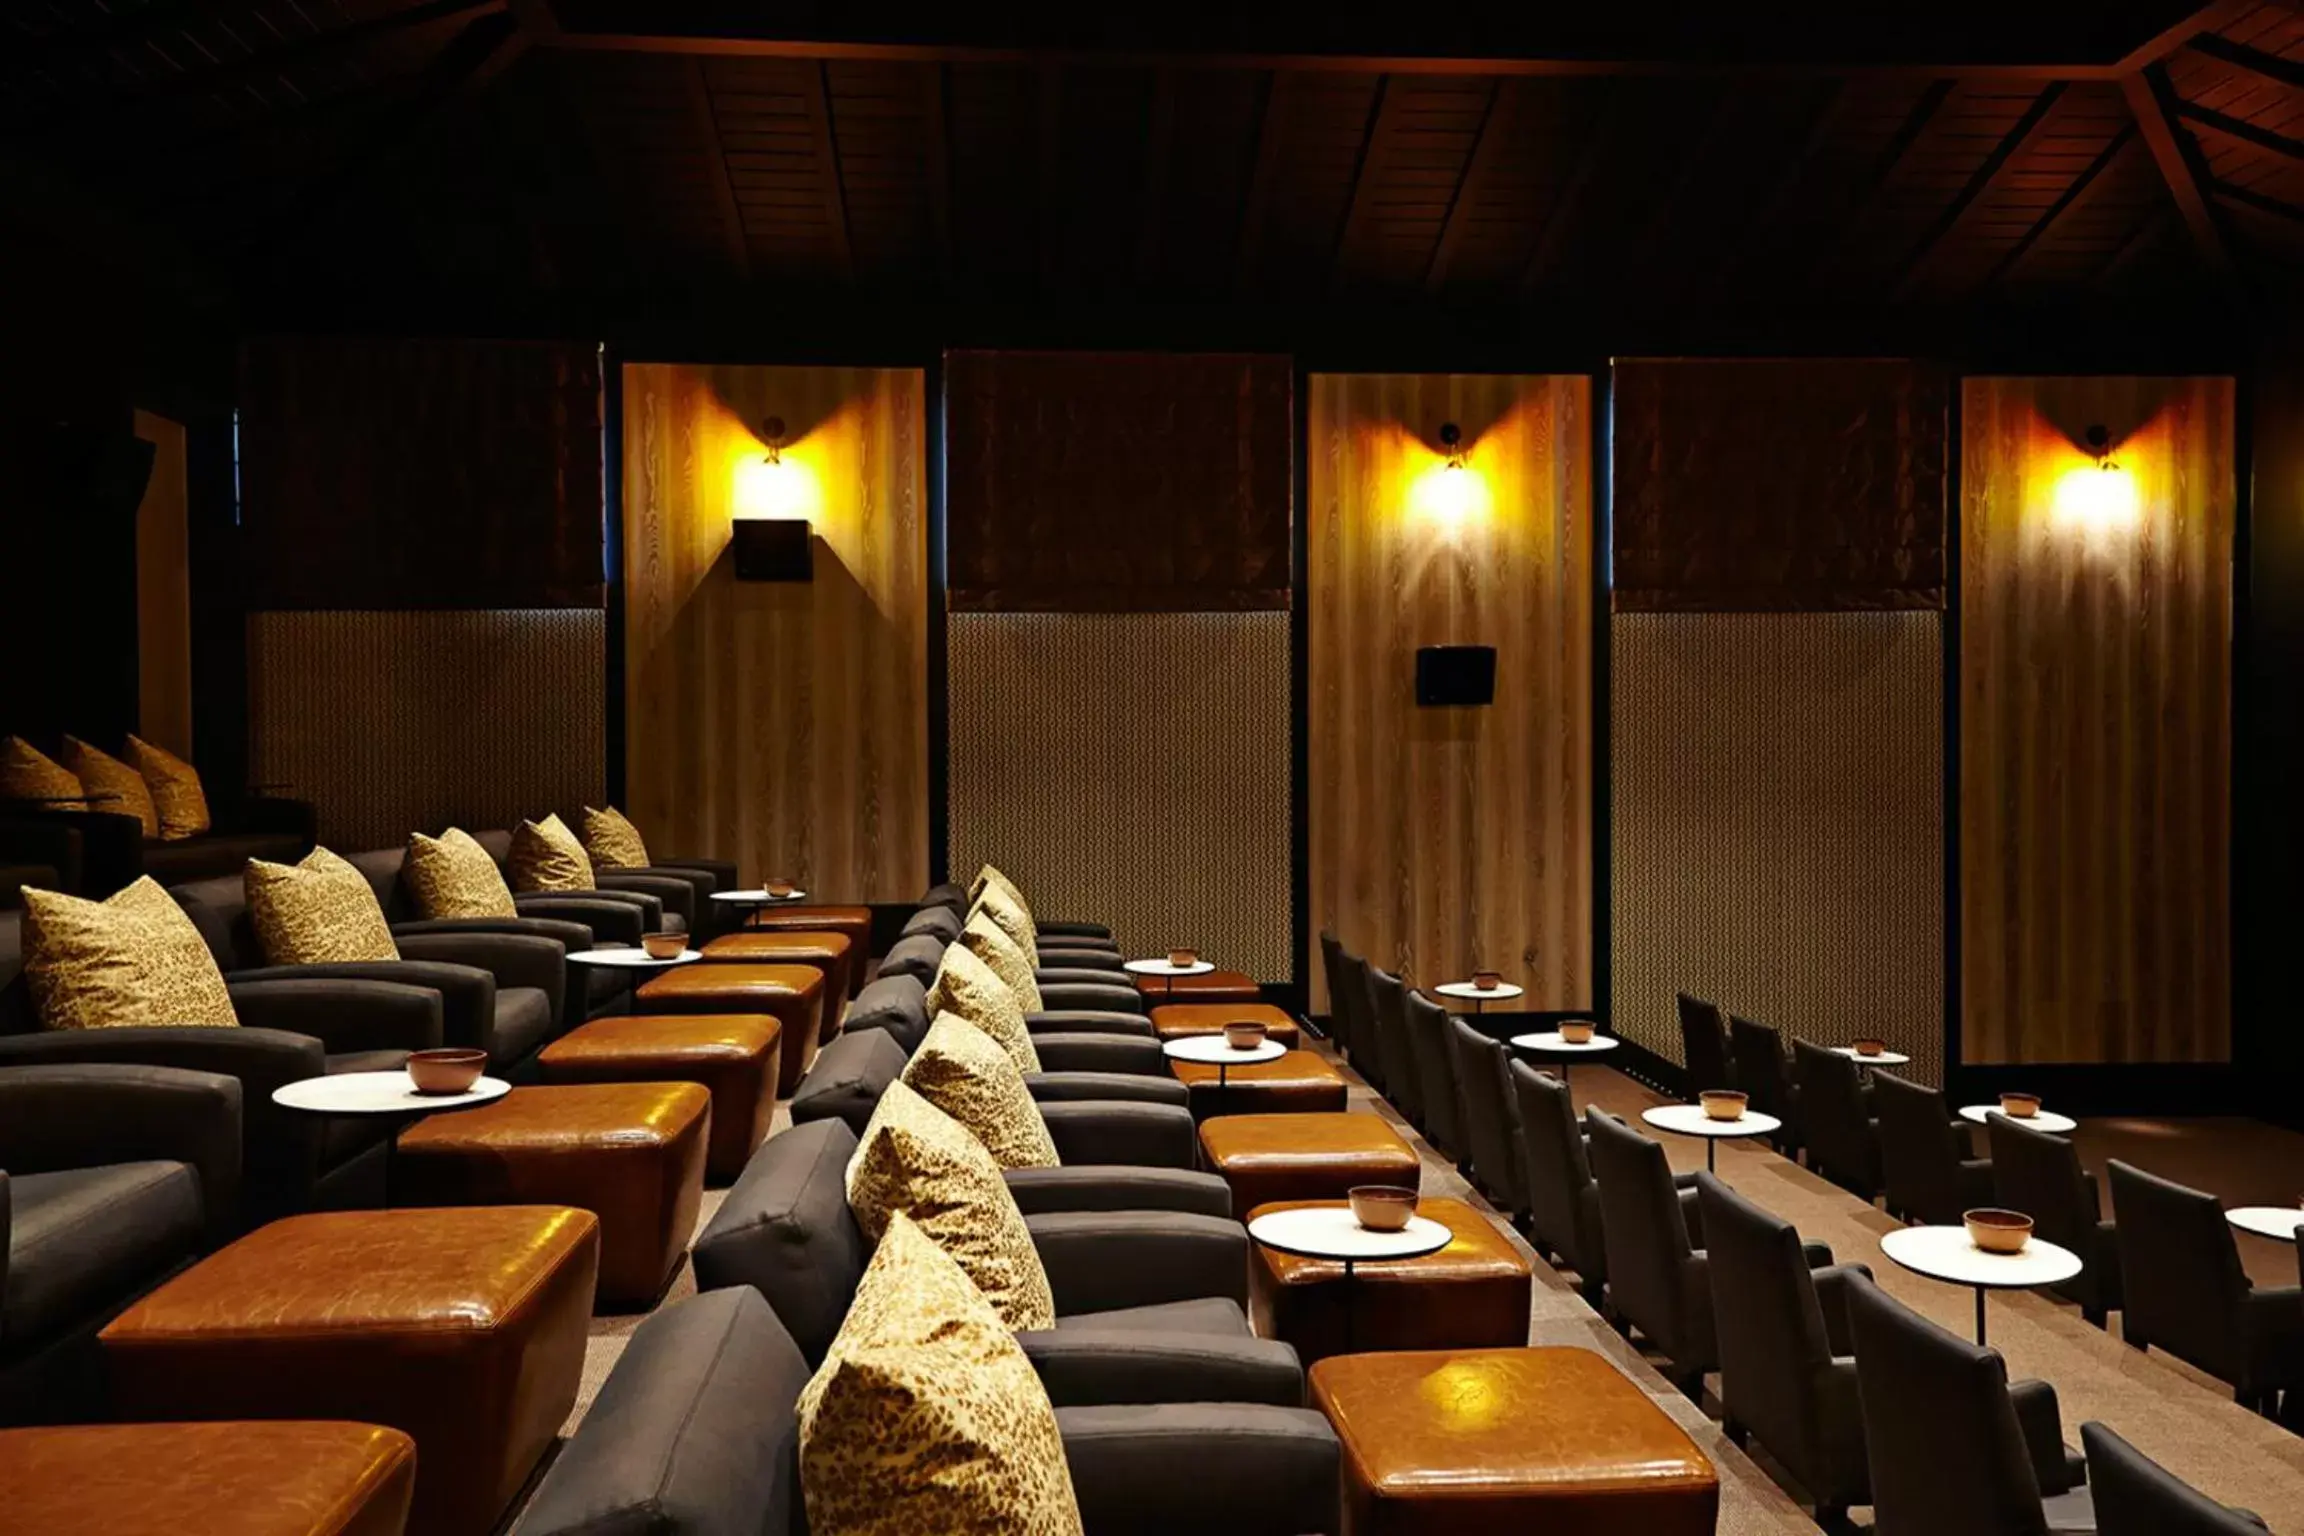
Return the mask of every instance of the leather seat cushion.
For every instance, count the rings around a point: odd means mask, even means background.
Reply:
[[[770,1130],[775,1105],[781,1027],[773,1016],[757,1014],[640,1015],[606,1017],[583,1025],[547,1046],[537,1060],[548,1083],[686,1082],[701,1085],[710,1093],[711,1111],[705,1178],[716,1183],[734,1180]]]
[[[13,1211],[7,1228],[8,1262],[4,1300],[0,1300],[0,1331],[15,1348],[43,1339],[121,1303],[198,1251],[204,1223],[198,1176],[188,1165],[170,1161],[145,1161],[13,1176],[9,1182]]]
[[[1355,1273],[1348,1296],[1342,1263],[1284,1254],[1256,1243],[1250,1262],[1250,1302],[1259,1335],[1290,1342],[1307,1363],[1347,1350],[1455,1350],[1519,1346],[1528,1341],[1532,1281],[1531,1266],[1490,1218],[1460,1199],[1424,1197],[1417,1214],[1445,1225],[1455,1235],[1447,1247],[1423,1257],[1369,1266]],[[1340,1205],[1332,1202],[1282,1202],[1251,1211],[1249,1217],[1313,1204]]]
[[[1420,1188],[1421,1165],[1413,1149],[1377,1115],[1347,1112],[1227,1115],[1205,1121],[1198,1132],[1206,1165],[1226,1178],[1232,1189],[1236,1211],[1284,1200],[1341,1199],[1353,1186],[1376,1183]]]
[[[589,1212],[554,1205],[316,1213],[289,1217],[259,1228],[167,1282],[121,1315],[101,1335],[114,1409],[122,1420],[315,1419],[386,1425],[412,1435],[420,1458],[409,1529],[435,1536],[486,1536],[557,1436],[577,1396],[598,1262],[598,1222]]]
[[[581,1205],[600,1221],[600,1256],[596,1305],[604,1311],[648,1307],[663,1293],[683,1259],[701,1207],[711,1095],[694,1082],[555,1084],[515,1088],[491,1104],[422,1120],[401,1133],[393,1173],[394,1199],[413,1205]]]
[[[1320,1361],[1309,1373],[1314,1402],[1334,1426],[1342,1453],[1346,1529],[1381,1530],[1392,1536],[1474,1536],[1542,1530],[1550,1536],[1591,1536],[1637,1530],[1648,1536],[1712,1536],[1719,1494],[1714,1468],[1692,1440],[1637,1386],[1597,1352],[1574,1348],[1353,1353]]]
[[[1341,1112],[1347,1107],[1347,1089],[1343,1078],[1331,1064],[1311,1051],[1291,1050],[1275,1060],[1220,1069],[1214,1065],[1177,1060],[1168,1062],[1173,1075],[1189,1089],[1194,1113],[1201,1116],[1243,1114]]]
[[[1219,1034],[1227,1024],[1249,1022],[1264,1024],[1269,1037],[1293,1051],[1302,1045],[1298,1022],[1284,1009],[1262,1002],[1245,1003],[1188,1003],[1164,1004],[1151,1008],[1149,1016],[1156,1034],[1162,1040]]]
[[[859,989],[850,985],[851,968],[862,964],[863,956],[847,935],[829,930],[743,930],[706,941],[701,951],[706,962],[811,965],[824,974],[825,998],[821,1011],[819,1043],[827,1043],[839,1030],[843,1003]]]
[[[203,1532],[213,1536],[400,1536],[406,1522],[415,1476],[415,1444],[399,1430],[364,1424],[307,1422],[86,1425],[0,1430],[0,1487],[7,1487],[10,1528],[94,1536],[141,1536],[160,1528]]]
[[[1106,1330],[1248,1336],[1250,1330],[1247,1315],[1237,1303],[1226,1297],[1214,1297],[1058,1317],[1057,1327],[1059,1331]]]
[[[238,875],[250,858],[292,865],[309,851],[310,844],[293,833],[252,833],[248,834],[213,834],[175,841],[146,840],[142,850],[144,872],[162,884],[171,886],[197,880]]]
[[[1243,972],[1218,969],[1200,975],[1169,978],[1156,976],[1131,975],[1138,990],[1145,998],[1156,1003],[1245,1004],[1262,1001],[1262,989],[1254,979]]]
[[[805,1074],[818,1048],[822,1010],[833,1004],[825,989],[822,971],[802,964],[694,964],[662,972],[642,984],[634,997],[634,1012],[648,1013],[766,1014],[776,1018],[780,1026],[779,1096],[789,1096]]]
[[[553,1024],[548,994],[535,987],[500,987],[496,994],[495,1027],[491,1059],[492,1065],[511,1065],[522,1061],[536,1052],[550,1036]]]
[[[851,959],[847,996],[853,997],[861,987],[864,962],[871,952],[871,911],[865,906],[800,905],[768,907],[754,913],[745,921],[745,928],[754,930],[838,933],[849,939]]]

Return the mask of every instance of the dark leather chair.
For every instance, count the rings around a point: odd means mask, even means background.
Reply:
[[[1098,967],[1044,966],[1035,969],[1035,983],[1042,995],[1043,1010],[1054,1012],[1090,1011],[1144,1016],[1148,1002],[1128,974]],[[950,943],[925,930],[899,939],[882,958],[875,974],[879,978],[912,978],[925,988],[933,985]]]
[[[1467,1087],[1461,1077],[1459,1054],[1454,1038],[1455,1021],[1443,1005],[1405,985],[1401,990],[1402,1023],[1414,1055],[1423,1120],[1419,1122],[1429,1143],[1461,1168],[1471,1168],[1473,1155]]]
[[[1969,1138],[1967,1123],[1955,1120],[1941,1092],[1882,1069],[1873,1072],[1872,1107],[1877,1118],[1879,1154],[1886,1207],[1891,1215],[1926,1224],[1958,1225],[1965,1211],[1995,1203],[1990,1160],[1968,1158]]]
[[[1363,1065],[1360,1059],[1364,1049],[1354,1037],[1348,1003],[1347,954],[1338,938],[1330,931],[1322,930],[1319,939],[1324,977],[1329,997],[1328,1033],[1334,1048],[1357,1068]]]
[[[1410,1124],[1422,1129],[1428,1122],[1421,1056],[1409,1032],[1406,1005],[1407,990],[1400,978],[1370,962],[1367,967],[1372,1010],[1384,1063],[1385,1097]]]
[[[1044,1073],[1085,1072],[1131,1074],[1175,1081],[1149,1019],[1140,1013],[1094,1008],[1058,1008],[1024,1016]],[[864,989],[849,1006],[843,1021],[843,1034],[883,1030],[894,1036],[908,1058],[925,1036],[932,1021],[926,1005],[927,988],[912,976],[882,976]]]
[[[1781,1153],[1795,1154],[1802,1144],[1798,1098],[1780,1033],[1775,1028],[1732,1014],[1729,1019],[1730,1051],[1735,1082],[1748,1096],[1749,1108],[1777,1117],[1782,1128],[1769,1139]]]
[[[2220,1505],[2171,1474],[2101,1423],[2090,1421],[2081,1425],[2081,1436],[2097,1518],[2097,1536],[2252,1536],[2269,1528],[2252,1512]]]
[[[232,1076],[133,1064],[0,1067],[0,1423],[67,1422],[95,1415],[103,1399],[95,1334],[137,1297],[230,1235],[238,1223],[242,1142],[240,1085]]]
[[[1503,1044],[1419,996],[1409,998],[1410,1011],[1425,1007],[1440,1018],[1423,1026],[1445,1030],[1452,1047],[1452,1060],[1464,1118],[1464,1143],[1471,1162],[1473,1178],[1491,1201],[1518,1221],[1530,1208],[1527,1161],[1509,1070],[1508,1052]]]
[[[32,814],[9,814],[0,803],[0,907],[11,908],[21,905],[21,889],[26,886],[86,896],[84,834],[64,817]]]
[[[2033,1216],[2036,1235],[2082,1257],[2083,1273],[2055,1290],[2079,1304],[2087,1322],[2106,1328],[2109,1313],[2122,1307],[2121,1267],[2116,1225],[2102,1217],[2096,1177],[2084,1169],[2071,1140],[2034,1129],[2001,1113],[1986,1117],[1996,1204]]]
[[[2116,1159],[2107,1164],[2122,1272],[2123,1339],[2142,1350],[2156,1345],[2231,1386],[2240,1404],[2268,1414],[2277,1407],[2277,1394],[2304,1385],[2304,1291],[2295,1286],[2255,1287],[2242,1268],[2232,1230],[2215,1195],[2183,1187]]]
[[[1869,1464],[1875,1532],[1887,1536],[2033,1536],[2096,1530],[2083,1462],[2062,1444],[2060,1414],[2053,1386],[2037,1380],[2010,1384],[1999,1352],[1972,1344],[1918,1315],[1861,1276],[1848,1280],[1846,1302],[1855,1350]]]
[[[1847,1325],[1845,1295],[1849,1275],[1870,1273],[1862,1264],[1811,1269],[1794,1226],[1739,1195],[1709,1173],[1697,1177],[1717,1338],[1723,1412],[1728,1435],[1740,1445],[1752,1434],[1797,1481],[1815,1506],[1817,1523],[1828,1530],[1846,1530],[1848,1507],[1871,1502],[1856,1362]]]
[[[1686,1095],[1692,1101],[1701,1090],[1737,1087],[1729,1050],[1728,1031],[1725,1017],[1719,1006],[1683,993],[1675,995],[1687,1078]]]
[[[0,863],[49,862],[44,858],[26,859],[19,850],[49,846],[45,827],[67,829],[79,838],[77,880],[65,889],[92,899],[105,898],[147,874],[164,885],[237,873],[250,857],[292,864],[313,849],[317,822],[316,811],[309,802],[253,796],[232,799],[211,795],[211,831],[177,841],[147,838],[139,818],[103,810],[66,811],[14,802],[0,802]]]
[[[1371,964],[1349,950],[1342,950],[1342,989],[1340,1007],[1350,1044],[1352,1066],[1369,1085],[1384,1094],[1388,1084],[1386,1050],[1375,1008]]]
[[[514,893],[515,905],[527,912],[537,897],[550,901],[563,897],[625,903],[638,907],[644,913],[647,931],[694,932],[699,904],[696,880],[689,876],[638,871],[609,870],[596,873],[593,891]],[[511,884],[510,855],[514,832],[510,829],[488,829],[470,834],[492,857],[509,888]]]
[[[510,1536],[599,1536],[646,1532],[658,1536],[805,1536],[796,1403],[812,1369],[788,1330],[757,1292],[741,1286],[707,1293],[668,1306],[639,1325],[574,1436],[545,1475]],[[1189,1529],[1210,1536],[1285,1536],[1338,1529],[1339,1450],[1322,1415],[1299,1405],[1152,1401],[1055,1408],[1083,1528],[1103,1536],[1146,1536]]]
[[[1527,1229],[1534,1245],[1546,1258],[1576,1272],[1584,1300],[1597,1311],[1604,1305],[1607,1270],[1599,1192],[1591,1171],[1585,1139],[1566,1084],[1524,1062],[1514,1061],[1509,1067],[1522,1134],[1528,1198]]]
[[[1854,1059],[1806,1041],[1794,1039],[1793,1077],[1800,1099],[1803,1133],[1811,1165],[1822,1175],[1868,1201],[1878,1196],[1881,1180],[1879,1139],[1869,1100]]]

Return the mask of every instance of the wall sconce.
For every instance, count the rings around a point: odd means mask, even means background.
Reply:
[[[731,531],[736,579],[743,581],[807,582],[813,579],[813,538],[809,514],[812,486],[800,466],[783,461],[784,421],[771,415],[763,424],[764,454],[739,466]]]
[[[2083,434],[2092,462],[2069,469],[2057,481],[2052,502],[2052,519],[2059,526],[2091,535],[2132,529],[2140,519],[2138,492],[2132,474],[2114,459],[2106,427],[2092,424]]]
[[[803,465],[787,461],[784,451],[785,422],[773,415],[762,423],[761,440],[765,447],[761,455],[738,465],[733,512],[737,518],[786,519],[808,519],[812,510],[814,484]]]
[[[1457,423],[1445,421],[1440,428],[1439,439],[1444,452],[1443,459],[1420,474],[1411,489],[1410,508],[1451,535],[1488,511],[1488,491],[1480,475],[1467,465],[1468,451]]]

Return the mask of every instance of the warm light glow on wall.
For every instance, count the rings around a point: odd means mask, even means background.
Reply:
[[[2141,505],[2133,473],[2116,463],[2099,464],[2089,461],[2066,470],[2058,479],[2053,493],[2052,518],[2058,527],[2090,536],[2114,534],[2133,530],[2141,520]]]
[[[740,518],[816,520],[822,509],[822,487],[812,467],[787,448],[773,455],[762,445],[755,443],[740,458],[736,467],[733,495],[733,514]]]
[[[1436,528],[1452,539],[1472,525],[1486,522],[1493,510],[1493,500],[1484,476],[1469,463],[1469,447],[1461,442],[1453,422],[1442,427],[1444,454],[1434,455],[1419,442],[1411,445],[1411,455],[1421,455],[1427,460],[1421,469],[1414,471],[1409,482],[1407,504],[1412,516]]]

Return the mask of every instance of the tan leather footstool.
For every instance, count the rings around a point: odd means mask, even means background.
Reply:
[[[634,1013],[768,1014],[779,1021],[781,1050],[777,1082],[778,1096],[790,1096],[812,1063],[818,1048],[821,1010],[832,1003],[824,988],[823,973],[812,966],[773,964],[707,964],[697,963],[658,973],[635,992]]]
[[[1270,1062],[1225,1067],[1170,1059],[1170,1071],[1188,1088],[1193,1114],[1202,1119],[1221,1115],[1340,1112],[1347,1108],[1346,1082],[1333,1066],[1312,1051],[1292,1050]]]
[[[1351,1354],[1320,1361],[1309,1372],[1314,1405],[1329,1418],[1341,1445],[1345,1536],[1480,1536],[1541,1531],[1547,1536],[1713,1536],[1719,1492],[1714,1467],[1683,1430],[1603,1356],[1577,1347]]]
[[[517,1494],[574,1407],[583,1364],[599,1255],[598,1222],[589,1212],[555,1205],[315,1213],[273,1221],[200,1261],[133,1305],[100,1334],[114,1410],[122,1420],[314,1419],[386,1425],[413,1437],[419,1460],[409,1529],[430,1536],[486,1536]]]
[[[848,983],[851,965],[863,964],[862,952],[854,949],[847,935],[835,932],[767,929],[741,931],[709,940],[700,951],[707,963],[812,965],[824,973],[825,987],[818,1034],[819,1045],[827,1043],[839,1032],[846,997],[853,995]]]
[[[1262,1001],[1262,989],[1254,979],[1243,972],[1219,969],[1199,975],[1174,977],[1131,975],[1147,1004],[1250,1004]]]
[[[1176,1003],[1152,1007],[1149,1016],[1156,1034],[1161,1040],[1219,1034],[1228,1023],[1251,1022],[1264,1024],[1269,1038],[1292,1050],[1302,1046],[1299,1025],[1287,1011],[1265,1002],[1241,1003]]]
[[[1377,1115],[1356,1113],[1293,1113],[1216,1116],[1201,1123],[1198,1133],[1204,1162],[1229,1182],[1236,1212],[1283,1200],[1342,1199],[1353,1186],[1376,1183],[1420,1188],[1420,1162],[1412,1148]]]
[[[0,1430],[0,1489],[6,1489],[4,1522],[11,1531],[78,1536],[146,1536],[181,1530],[203,1536],[403,1536],[415,1477],[415,1444],[399,1430],[369,1424],[288,1421],[64,1426]]]
[[[846,993],[852,999],[861,988],[863,975],[870,954],[871,914],[869,907],[828,905],[771,905],[754,912],[744,926],[751,930],[817,932],[838,932],[849,939],[851,960]]]
[[[1307,1363],[1346,1351],[1468,1349],[1520,1346],[1528,1340],[1532,1282],[1530,1265],[1492,1220],[1462,1200],[1425,1196],[1417,1214],[1446,1226],[1455,1236],[1446,1248],[1419,1258],[1358,1264],[1348,1281],[1343,1263],[1289,1255],[1251,1242],[1250,1305],[1259,1335],[1291,1343]],[[1277,1203],[1248,1212],[1248,1221],[1266,1212],[1312,1205],[1343,1206],[1343,1201]]]
[[[702,1085],[712,1097],[705,1175],[708,1184],[733,1182],[771,1129],[778,1080],[780,1024],[768,1015],[633,1015],[605,1016],[583,1025],[545,1047],[537,1059],[545,1080],[552,1083],[686,1082]]]
[[[568,1205],[592,1212],[600,1221],[600,1254],[595,1308],[604,1311],[645,1309],[662,1296],[683,1259],[701,1207],[711,1106],[709,1090],[688,1081],[522,1086],[479,1108],[428,1117],[399,1134],[392,1173],[393,1197],[398,1203],[429,1206]]]

